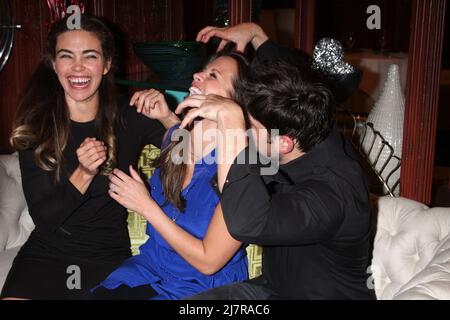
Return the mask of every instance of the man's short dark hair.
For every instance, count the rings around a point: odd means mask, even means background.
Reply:
[[[325,80],[316,72],[309,67],[302,65],[295,65],[282,61],[270,63],[261,63],[253,64],[246,76],[243,77],[237,87],[239,102],[248,112],[253,117],[268,129],[278,129],[281,135],[286,135],[296,140],[302,152],[308,152],[316,145],[325,140],[331,131],[335,106],[334,98]]]

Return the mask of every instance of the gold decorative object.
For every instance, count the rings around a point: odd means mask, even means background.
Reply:
[[[148,237],[146,234],[146,226],[147,222],[145,218],[134,212],[129,211],[128,222],[128,227],[130,236],[131,244],[131,248],[133,255],[139,254],[139,247],[147,241]],[[150,165],[152,160],[154,160],[158,157],[160,153],[159,149],[152,145],[147,145],[142,152],[138,163],[138,167],[148,180],[152,175],[155,169],[155,168]]]

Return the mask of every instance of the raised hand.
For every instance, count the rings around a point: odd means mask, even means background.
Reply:
[[[227,116],[234,119],[240,123],[243,118],[243,112],[240,106],[236,104],[233,100],[216,95],[191,95],[178,105],[175,113],[179,114],[187,108],[192,108],[184,117],[184,118],[180,125],[180,128],[185,128],[198,117],[206,119],[219,123],[221,116]]]
[[[198,34],[196,40],[200,42],[206,43],[213,37],[217,37],[223,40],[219,43],[218,51],[224,48],[226,44],[230,42],[234,42],[237,47],[236,49],[241,52],[244,52],[245,48],[251,42],[255,50],[263,43],[268,39],[268,37],[260,26],[254,23],[245,23],[234,26],[222,28],[215,27],[209,26],[202,29]]]
[[[153,119],[162,120],[168,118],[172,113],[169,108],[166,101],[164,95],[159,91],[154,89],[146,90],[135,92],[130,101],[130,106],[136,106],[138,113],[141,113],[149,118]]]
[[[86,138],[77,150],[76,153],[78,158],[79,164],[79,169],[86,174],[93,176],[97,175],[99,171],[99,167],[106,161],[107,157],[107,148],[103,141],[97,141],[96,138]]]
[[[109,195],[115,200],[127,209],[137,212],[139,214],[143,215],[145,210],[155,204],[149,193],[143,181],[130,164],[129,168],[131,175],[130,177],[119,169],[115,169],[110,177],[109,191]]]

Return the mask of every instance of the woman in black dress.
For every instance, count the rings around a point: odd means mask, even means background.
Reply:
[[[112,70],[114,66],[114,41],[111,32],[101,21],[94,17],[82,16],[81,29],[69,30],[65,18],[53,25],[48,38],[48,51],[32,78],[18,107],[11,142],[19,152],[19,156],[23,187],[30,213],[36,227],[14,261],[1,294],[2,298],[43,299],[83,299],[87,297],[91,288],[102,280],[131,255],[127,223],[127,211],[108,195],[108,176],[115,167],[127,173],[129,165],[135,163],[143,145],[150,144],[160,147],[165,129],[156,119],[160,120],[166,127],[171,127],[177,121],[168,110],[153,109],[153,120],[137,113],[136,108],[118,105]]]

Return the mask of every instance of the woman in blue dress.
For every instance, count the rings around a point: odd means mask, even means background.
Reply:
[[[166,134],[157,168],[150,181],[151,194],[148,190],[136,171],[130,166],[131,177],[119,170],[114,170],[110,180],[110,196],[125,207],[136,212],[146,218],[148,239],[146,243],[140,247],[140,254],[127,260],[98,286],[92,290],[94,299],[182,299],[221,285],[247,280],[248,276],[248,267],[245,247],[228,233],[222,214],[220,203],[211,183],[217,172],[215,149],[216,127],[214,122],[201,118],[189,131],[182,142],[175,141],[174,136],[180,132],[174,126]],[[197,94],[213,94],[233,99],[235,85],[248,65],[246,59],[238,53],[223,52],[215,55],[201,72],[196,73],[189,92],[194,99]],[[137,106],[138,111],[150,117],[154,107],[167,108],[163,95],[154,90],[136,93],[131,102]],[[190,147],[188,152],[179,152],[183,144]]]

